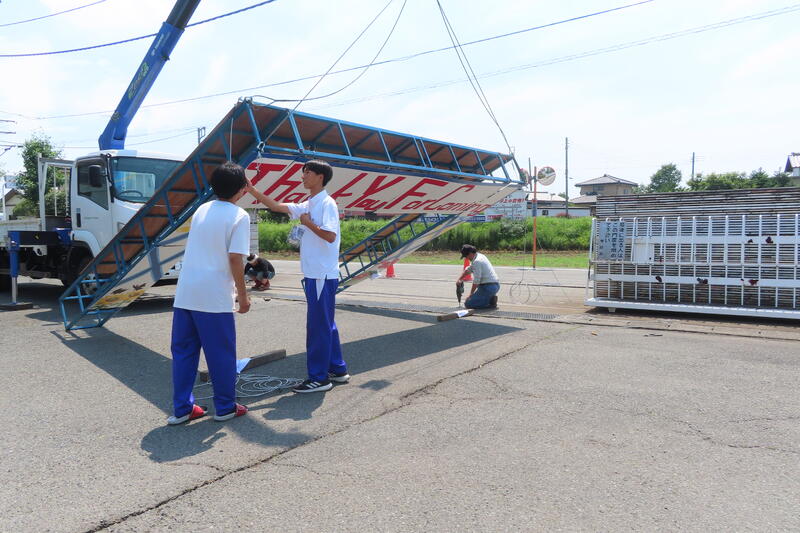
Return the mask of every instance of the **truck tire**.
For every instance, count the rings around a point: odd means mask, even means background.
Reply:
[[[0,274],[0,292],[9,292],[11,289],[11,278],[9,274]],[[4,253],[0,252],[0,269],[9,269],[9,260],[8,256]]]

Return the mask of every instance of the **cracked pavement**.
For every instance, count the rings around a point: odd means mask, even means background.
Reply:
[[[25,288],[40,308],[1,316],[4,366],[0,388],[7,415],[0,471],[0,531],[203,531],[207,530],[356,531],[721,530],[786,531],[798,529],[800,418],[800,343],[791,339],[771,339],[660,329],[655,337],[651,330],[590,323],[542,322],[476,316],[438,324],[432,314],[342,306],[336,314],[353,379],[325,394],[278,393],[245,400],[252,411],[245,417],[218,424],[208,417],[179,428],[164,426],[170,407],[169,327],[171,302],[157,298],[136,304],[102,329],[66,334],[49,303],[57,287],[41,282]],[[237,318],[240,357],[285,347],[289,357],[254,371],[280,377],[300,377],[304,371],[304,327],[304,304],[275,298],[254,302],[252,312]]]

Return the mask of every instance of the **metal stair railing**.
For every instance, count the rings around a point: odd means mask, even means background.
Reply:
[[[298,112],[245,99],[239,101],[110,242],[83,270],[58,300],[66,330],[100,327],[116,313],[138,297],[160,275],[152,265],[159,247],[176,240],[169,237],[188,220],[199,206],[213,196],[208,179],[215,168],[223,162],[233,161],[247,168],[259,158],[276,157],[294,164],[317,158],[327,159],[335,168],[401,172],[409,176],[429,176],[472,184],[490,183],[503,188],[518,183],[509,176],[505,165],[513,161],[513,156]],[[426,217],[416,212],[407,212],[366,240],[342,254],[342,291],[383,261],[394,261],[463,221],[465,216],[441,214]],[[149,258],[153,277],[145,278],[141,272],[144,258]],[[403,237],[402,230],[409,228],[409,237]],[[177,260],[181,253],[166,259]],[[492,175],[496,171],[503,171],[501,176]]]
[[[359,243],[340,254],[340,277],[337,292],[341,292],[354,284],[375,274],[378,267],[393,263],[423,246],[452,227],[460,215],[438,215],[430,216],[414,214],[409,214],[398,217]]]

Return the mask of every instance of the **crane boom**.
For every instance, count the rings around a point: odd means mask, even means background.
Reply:
[[[146,54],[105,129],[98,140],[100,150],[124,149],[128,126],[132,120],[170,55],[198,4],[201,0],[177,0],[167,19],[162,25],[160,30]]]

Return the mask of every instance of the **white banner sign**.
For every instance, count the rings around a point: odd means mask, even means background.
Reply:
[[[329,195],[336,200],[340,211],[364,211],[382,215],[414,213],[449,214],[471,214],[478,213],[494,204],[500,199],[517,190],[516,184],[507,184],[455,181],[429,177],[410,176],[386,172],[361,170],[334,166],[333,178],[326,188]],[[302,162],[273,158],[259,158],[246,167],[246,176],[259,191],[279,202],[286,203],[300,203],[308,200],[308,191],[303,187],[301,178]],[[237,204],[244,208],[257,207],[257,202],[248,194]]]

